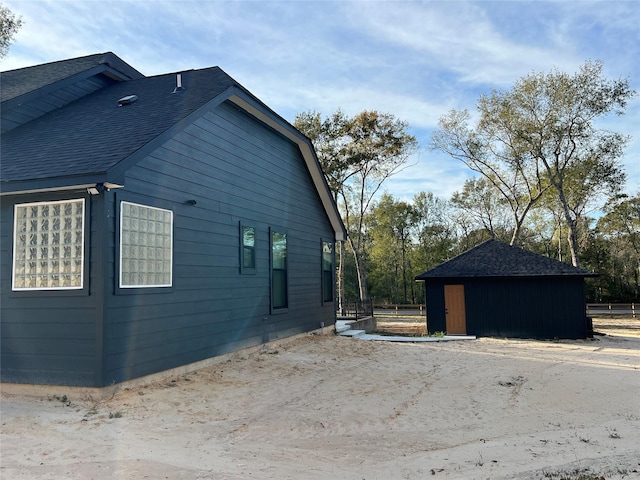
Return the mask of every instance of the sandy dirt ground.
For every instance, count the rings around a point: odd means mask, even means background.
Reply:
[[[487,339],[441,343],[394,343],[359,340],[331,335],[309,335],[226,356],[220,363],[186,374],[120,392],[98,401],[85,394],[78,399],[61,387],[58,394],[35,398],[1,393],[0,479],[63,479],[239,479],[322,479],[371,480],[444,478],[467,479],[640,479],[640,321],[607,320],[595,329],[611,334],[581,341],[538,341]]]

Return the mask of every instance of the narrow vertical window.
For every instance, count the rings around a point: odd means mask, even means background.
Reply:
[[[240,237],[241,241],[240,252],[240,259],[241,273],[255,273],[256,264],[255,253],[255,228],[251,226],[247,226],[240,224]]]
[[[28,290],[62,290],[83,288],[84,251],[84,199],[63,201],[44,202],[15,205],[14,233],[13,281],[12,287],[13,291]]]
[[[120,218],[120,288],[168,287],[172,285],[173,211],[122,201],[121,205]]]
[[[334,266],[333,243],[329,242],[322,242],[322,278],[323,302],[334,302]]]
[[[287,276],[287,234],[273,231],[271,233],[271,270],[272,280],[271,284],[272,294],[272,309],[283,309],[288,307]]]

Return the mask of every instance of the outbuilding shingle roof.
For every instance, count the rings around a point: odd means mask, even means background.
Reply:
[[[433,278],[503,277],[529,277],[552,276],[594,276],[597,275],[584,269],[575,267],[548,257],[541,255],[495,240],[489,240],[428,271],[416,276],[416,280],[427,280]]]

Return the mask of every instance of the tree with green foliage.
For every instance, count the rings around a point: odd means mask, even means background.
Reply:
[[[510,203],[521,225],[526,214],[542,197],[546,189],[552,189],[561,208],[567,228],[567,237],[573,266],[579,266],[577,234],[580,221],[579,214],[586,200],[594,203],[616,193],[623,183],[625,176],[619,162],[629,138],[625,136],[597,128],[595,123],[610,113],[623,114],[627,103],[635,94],[626,79],[610,80],[603,76],[602,62],[587,62],[573,75],[555,71],[548,73],[533,73],[518,80],[510,91],[494,91],[489,95],[482,95],[478,103],[480,118],[476,129],[467,128],[468,113],[452,112],[441,120],[441,129],[434,134],[434,146],[449,153],[489,179]]]
[[[376,203],[371,213],[368,227],[371,239],[371,258],[378,271],[380,278],[391,277],[392,281],[388,283],[394,293],[387,298],[394,303],[414,303],[415,295],[413,279],[416,275],[412,268],[411,256],[416,219],[416,212],[412,204],[396,200],[392,195],[385,193]],[[374,278],[374,270],[370,277]]]
[[[618,296],[617,301],[637,301],[640,297],[640,191],[633,197],[622,195],[605,206],[605,215],[599,219],[594,233],[606,242],[609,252],[608,268],[603,268],[602,274],[610,276],[612,287],[610,291]]]
[[[430,192],[419,192],[413,196],[413,207],[415,216],[416,240],[418,246],[415,264],[418,268],[417,275],[436,266],[450,258],[456,243],[456,234],[449,203]]]
[[[348,234],[347,242],[354,257],[357,272],[360,301],[368,298],[366,268],[367,257],[366,215],[370,210],[373,201],[385,181],[394,174],[398,173],[409,157],[417,148],[416,138],[407,132],[408,126],[406,122],[396,119],[393,115],[374,111],[364,111],[351,118],[338,111],[331,116],[324,119],[317,112],[308,112],[297,115],[293,125],[311,139],[318,154],[318,158],[341,212]]]
[[[347,146],[350,139],[348,135],[349,118],[339,109],[330,116],[323,119],[320,113],[311,111],[297,114],[293,125],[308,137],[312,142],[329,187],[334,197],[335,203],[339,205],[344,186],[356,173],[355,160],[347,156]],[[338,310],[343,313],[345,302],[345,267],[346,261],[344,247],[344,242],[338,242],[338,266],[336,278],[337,288]]]
[[[6,57],[8,53],[10,45],[14,37],[23,24],[21,16],[16,16],[12,11],[0,3],[0,59]]]

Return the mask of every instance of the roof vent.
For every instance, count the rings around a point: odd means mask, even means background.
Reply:
[[[182,78],[181,74],[176,74],[176,86],[173,91],[172,93],[175,93],[180,92],[185,90],[182,85]]]
[[[133,103],[137,101],[138,98],[137,95],[129,95],[124,97],[123,97],[118,100],[118,106],[128,105]]]

